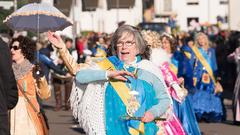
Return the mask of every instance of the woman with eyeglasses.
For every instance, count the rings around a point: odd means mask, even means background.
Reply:
[[[174,111],[181,122],[185,131],[188,135],[201,135],[200,130],[194,112],[192,105],[189,98],[187,89],[183,89],[184,85],[184,78],[188,72],[184,70],[188,69],[187,66],[188,66],[186,62],[187,62],[182,52],[177,48],[176,41],[174,37],[166,33],[165,33],[163,34],[162,34],[160,39],[162,44],[162,49],[166,52],[170,59],[170,63],[168,65],[170,69],[172,74],[174,75],[173,79],[180,87],[175,87],[173,82],[172,84],[172,88],[176,90],[176,94],[179,98],[174,98],[173,101],[174,107]],[[184,97],[184,98],[180,98],[182,97]],[[172,81],[167,81],[170,82]]]
[[[75,89],[73,89],[71,98],[73,110],[73,114],[78,117],[80,125],[85,130],[87,134],[105,134],[109,135],[114,134],[124,135],[137,134],[143,134],[152,135],[157,134],[158,129],[154,121],[155,120],[167,113],[167,109],[171,107],[170,100],[162,75],[152,63],[147,60],[149,57],[149,50],[145,44],[140,32],[134,27],[127,25],[123,25],[118,28],[113,35],[111,42],[110,49],[112,55],[97,63],[93,63],[87,66],[85,65],[78,65],[72,61],[68,54],[60,37],[50,32],[48,34],[49,39],[59,50],[60,54],[66,65],[76,77],[76,84]]]
[[[177,73],[172,69],[171,64],[171,58],[169,53],[166,52],[172,52],[170,51],[166,51],[161,48],[165,43],[165,47],[170,49],[172,45],[173,41],[167,42],[166,40],[163,44],[160,39],[164,38],[165,36],[167,40],[174,40],[169,38],[173,38],[171,37],[166,34],[162,36],[156,32],[152,31],[142,31],[142,34],[147,43],[151,48],[152,53],[150,59],[155,65],[159,67],[159,70],[163,73],[164,79],[167,85],[168,89],[170,95],[173,100],[173,104],[174,108],[172,108],[173,114],[172,113],[173,118],[166,121],[161,122],[163,121],[158,122],[159,127],[160,126],[164,125],[168,125],[168,128],[162,127],[169,134],[173,134],[180,135],[178,134],[198,135],[201,133],[200,132],[194,113],[187,97],[187,92],[181,87],[180,82],[178,79]],[[174,68],[178,70],[178,67]]]
[[[10,127],[11,135],[46,135],[44,132],[43,126],[41,123],[41,121],[37,115],[40,110],[39,104],[37,100],[37,95],[42,99],[47,99],[50,95],[50,91],[48,87],[47,83],[42,83],[47,85],[46,86],[38,85],[38,81],[46,81],[43,77],[35,75],[35,67],[32,63],[34,59],[36,46],[35,43],[26,37],[20,36],[13,39],[9,46],[12,55],[13,65],[13,69],[17,82],[19,97],[18,103],[14,109],[10,113]]]

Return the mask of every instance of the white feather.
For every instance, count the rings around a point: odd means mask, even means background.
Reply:
[[[170,63],[171,61],[168,55],[163,49],[159,48],[153,48],[152,51],[150,58],[150,61],[154,63],[152,64],[154,64],[158,67],[159,67],[165,62],[166,62]]]

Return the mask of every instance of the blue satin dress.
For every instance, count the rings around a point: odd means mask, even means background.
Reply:
[[[180,103],[173,99],[174,111],[176,115],[179,119],[182,124],[182,125],[184,129],[187,134],[188,135],[201,135],[197,120],[196,119],[192,105],[189,99],[189,96],[186,96],[185,100],[181,103]],[[178,68],[178,77],[184,77],[185,74],[186,76],[187,70],[186,69],[190,67],[186,67],[186,64],[184,60],[185,59],[183,54],[182,53],[177,51],[177,53],[176,51],[171,59],[172,64],[174,64],[176,68],[177,66]]]
[[[194,109],[196,115],[199,120],[202,119],[211,122],[219,122],[222,120],[223,116],[223,109],[221,97],[221,94],[215,94],[214,91],[215,87],[212,79],[206,75],[208,74],[206,70],[206,69],[198,59],[195,59],[193,71],[193,77],[195,78],[195,82],[194,87],[195,85],[195,90],[192,94],[191,97]],[[210,66],[213,73],[216,75],[217,69],[215,50],[213,48],[209,48],[206,52],[202,48],[198,48],[200,52]]]
[[[192,50],[189,46],[185,45],[182,49],[183,49],[183,51],[188,53],[190,57],[186,58],[188,59],[188,63],[190,66],[189,70],[193,73],[190,77],[189,75],[189,80],[191,76],[191,80],[187,82],[186,83],[189,88],[189,93],[190,99],[192,104],[198,120],[204,119],[205,120],[211,122],[217,122],[221,121],[224,115],[223,112],[223,108],[221,98],[221,94],[214,94],[214,84],[211,78],[209,83],[202,81],[203,79],[203,74],[207,73],[206,69],[205,68],[197,58]],[[213,71],[214,75],[216,75],[217,69],[216,58],[215,51],[213,48],[209,48],[207,52],[203,50],[204,49],[198,48],[200,52],[206,60],[210,66],[212,71]],[[194,79],[195,77],[195,82],[193,82],[193,77]]]

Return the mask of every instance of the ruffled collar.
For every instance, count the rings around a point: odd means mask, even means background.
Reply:
[[[14,63],[12,64],[13,70],[16,80],[18,80],[25,76],[31,69],[32,71],[33,64],[29,61],[27,59],[25,60],[20,64]]]
[[[137,67],[138,64],[137,63],[141,61],[141,57],[140,56],[136,56],[135,60],[129,64],[126,64],[122,61],[116,56],[110,56],[112,57],[108,57],[108,58],[113,64],[117,70],[128,70],[129,72],[134,71]]]

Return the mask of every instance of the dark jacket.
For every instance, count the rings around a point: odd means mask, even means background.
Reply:
[[[9,125],[8,121],[8,117],[7,113],[8,111],[16,106],[18,99],[18,91],[14,74],[12,68],[12,61],[10,51],[7,44],[1,39],[1,36],[0,39],[0,135],[5,135],[9,134],[9,129],[8,125]]]

